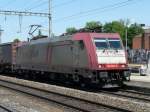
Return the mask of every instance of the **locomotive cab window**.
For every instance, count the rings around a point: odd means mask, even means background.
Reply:
[[[94,39],[95,45],[97,50],[106,49],[123,49],[123,47],[119,38],[96,38]]]
[[[111,50],[112,49],[122,49],[123,48],[121,43],[120,39],[116,38],[110,38],[112,39],[108,39],[109,45]]]
[[[94,39],[95,45],[97,50],[106,49],[108,49],[108,43],[106,39],[107,38],[96,38]]]

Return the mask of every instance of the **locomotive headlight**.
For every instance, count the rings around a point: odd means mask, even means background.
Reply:
[[[102,78],[107,78],[108,76],[108,72],[99,72],[99,77]]]
[[[99,64],[98,66],[99,68],[103,68],[106,67],[102,64]]]
[[[123,65],[121,65],[122,68],[123,66],[123,68],[127,66]]]
[[[126,64],[122,64],[122,65],[120,66],[124,68],[128,66]]]
[[[99,65],[99,68],[102,68],[102,65]]]

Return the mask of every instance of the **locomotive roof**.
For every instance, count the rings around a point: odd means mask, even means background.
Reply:
[[[119,34],[117,33],[76,33],[72,35],[68,35],[56,36],[52,38],[43,38],[35,40],[30,41],[32,42],[27,42],[27,43],[23,45],[31,44],[44,43],[52,42],[63,41],[69,40],[67,41],[71,40],[75,40],[80,37],[80,39],[83,39],[87,35],[92,38],[94,37],[98,38],[96,37],[101,38],[106,38],[104,37],[111,38],[120,38]],[[0,46],[3,46],[12,44],[12,42],[7,42],[9,43],[4,43],[0,44]]]
[[[80,38],[81,39],[86,37],[86,35],[87,35],[92,38],[96,37],[97,39],[97,37],[100,38],[106,38],[104,37],[111,38],[120,38],[119,34],[115,33],[76,33],[72,35],[57,36],[50,38],[43,38],[35,40],[33,40],[29,43],[27,44],[31,44],[44,43],[51,42],[64,41],[69,40],[67,41],[72,40],[76,40],[79,36]]]
[[[1,43],[0,46],[11,45],[12,43],[13,42],[10,42],[6,43]]]
[[[92,38],[98,37],[99,38],[120,38],[119,34],[117,33],[79,33],[75,34],[76,36],[87,35],[88,35]]]
[[[61,41],[68,40],[72,40],[72,35],[68,35],[64,36],[57,36],[50,38],[43,38],[35,40],[33,40],[29,43],[32,44],[42,43],[53,42]]]

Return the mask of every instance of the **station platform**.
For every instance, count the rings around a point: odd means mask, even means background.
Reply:
[[[133,73],[132,75],[131,73],[131,81],[135,81],[144,82],[149,82],[150,84],[150,75],[144,76],[139,76],[141,75],[137,73]]]
[[[126,85],[131,86],[139,87],[144,88],[149,88],[150,90],[150,75],[146,76],[140,76],[140,74],[132,74],[131,77],[131,81],[125,83]]]

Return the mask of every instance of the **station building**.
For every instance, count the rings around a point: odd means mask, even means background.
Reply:
[[[138,35],[133,38],[132,45],[132,49],[141,49],[150,50],[150,29],[145,29],[144,33],[140,35]]]

